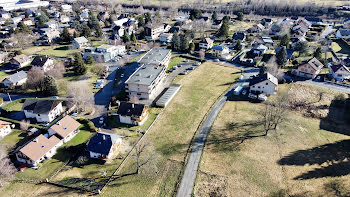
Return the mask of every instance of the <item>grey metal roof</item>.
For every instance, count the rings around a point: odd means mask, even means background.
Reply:
[[[74,38],[75,41],[80,44],[83,43],[85,43],[89,41],[83,36],[81,37]]]
[[[16,73],[12,75],[11,75],[7,78],[5,79],[13,83],[16,83],[23,79],[27,77],[27,74],[23,71],[21,71]]]
[[[160,48],[153,48],[145,54],[139,61],[140,64],[142,64],[149,65],[147,64],[159,65],[159,63],[167,57],[167,56],[171,51],[170,49]]]
[[[142,85],[151,85],[154,80],[160,75],[165,68],[163,67],[165,66],[147,65],[143,65],[139,68],[133,73],[125,83],[139,84]]]
[[[164,107],[169,103],[179,90],[181,87],[181,85],[179,84],[174,84],[170,86],[159,99],[156,103],[157,106]]]

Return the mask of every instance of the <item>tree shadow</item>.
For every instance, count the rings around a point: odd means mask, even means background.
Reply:
[[[350,173],[350,161],[349,163],[350,155],[350,140],[343,140],[335,143],[324,144],[324,145],[311,148],[312,149],[300,150],[296,151],[284,157],[277,162],[280,165],[298,166],[311,165],[319,165],[320,167],[308,172],[301,174],[293,179],[302,180],[315,178],[330,177],[336,177],[346,175]]]
[[[246,140],[254,138],[259,137],[265,136],[263,131],[258,128],[262,125],[262,121],[249,121],[251,122],[246,122],[230,123],[226,124],[224,128],[219,132],[211,133],[211,134],[206,143],[206,145],[211,146],[222,151],[227,151],[238,150],[238,146],[244,142]]]
[[[164,144],[160,147],[156,149],[157,151],[166,156],[171,156],[175,154],[182,153],[183,153],[186,151],[183,149],[188,147],[188,145],[179,143],[174,143],[176,144],[170,143],[166,143],[168,144]]]
[[[332,132],[350,136],[350,98],[349,98],[338,97],[333,100],[332,101],[329,107],[328,113],[326,117],[321,119],[320,124],[320,129],[326,130]]]

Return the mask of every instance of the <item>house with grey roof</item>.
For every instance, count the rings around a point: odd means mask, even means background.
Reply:
[[[110,133],[100,132],[98,132],[90,139],[86,149],[90,154],[91,159],[92,158],[101,159],[112,159],[119,153],[122,143],[122,139],[119,135]]]
[[[62,113],[63,113],[63,110],[62,101],[55,100],[51,100],[31,99],[26,99],[23,105],[22,109],[24,112],[26,118],[31,118],[36,119],[37,122],[51,122]]]
[[[1,82],[1,84],[5,87],[9,88],[17,86],[20,86],[24,84],[25,82],[26,84],[27,78],[27,74],[23,71],[19,71],[21,72],[18,72],[8,77]]]
[[[350,38],[350,29],[339,29],[336,33],[336,37],[338,38],[342,38],[346,39]]]
[[[158,91],[163,88],[161,85],[166,76],[165,72],[170,60],[171,56],[171,50],[163,48],[153,48],[144,55],[138,62],[140,66],[127,80],[125,83],[125,88],[129,95],[129,98],[135,97],[139,99],[151,99],[155,98]]]
[[[87,39],[84,36],[75,38],[74,39],[72,42],[72,46],[76,49],[79,49],[84,48],[89,46],[89,42],[88,39]]]

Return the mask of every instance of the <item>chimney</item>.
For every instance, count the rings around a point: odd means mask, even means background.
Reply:
[[[134,108],[134,103],[132,103],[132,108]]]
[[[106,139],[105,135],[102,135],[103,140],[107,140]]]

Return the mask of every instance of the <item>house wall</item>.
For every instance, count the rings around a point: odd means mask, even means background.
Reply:
[[[12,132],[11,126],[10,125],[6,125],[0,129],[0,138],[4,137],[10,133]]]
[[[265,93],[268,97],[269,96],[273,94],[277,91],[277,86],[270,81],[268,80],[264,80],[266,81],[263,81],[252,86],[250,86],[250,91],[253,92]]]
[[[61,103],[57,105],[54,109],[49,112],[49,114],[35,114],[35,119],[36,117],[37,122],[52,122],[56,117],[60,115],[63,111],[62,103]],[[28,118],[27,115],[26,117]]]
[[[297,69],[295,73],[297,75],[301,77],[310,78],[314,78],[320,73],[320,69],[319,71],[317,71],[312,67],[308,64],[302,64],[304,65],[300,65]]]
[[[331,73],[333,78],[339,81],[343,81],[345,79],[350,79],[350,73],[345,70],[341,68],[339,69],[334,73],[332,69],[330,69],[330,73]]]

